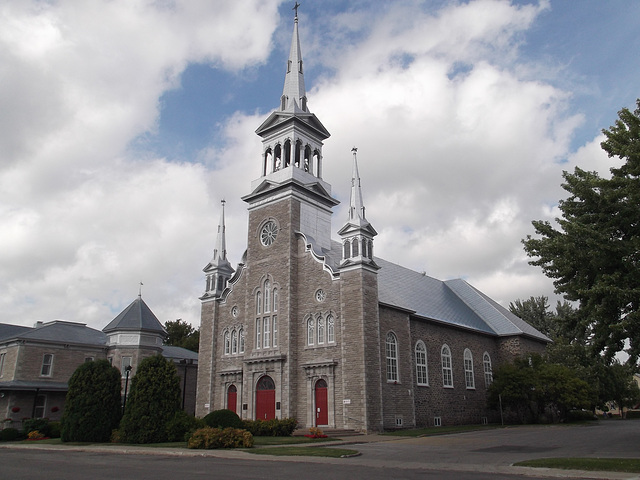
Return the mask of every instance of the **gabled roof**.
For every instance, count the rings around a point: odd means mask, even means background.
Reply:
[[[527,335],[542,341],[551,341],[548,337],[535,329],[462,279],[442,281],[375,257],[375,261],[381,267],[378,272],[379,302],[391,306],[410,311],[417,316],[460,327],[498,336]]]
[[[20,327],[12,325],[0,324],[0,339],[7,340],[12,338],[25,340],[42,341],[52,343],[75,344],[91,345],[102,346],[106,345],[106,337],[104,333],[98,330],[88,327],[84,324],[58,320],[40,324],[33,328],[29,327]],[[13,334],[5,335],[1,332],[9,332],[13,330]]]
[[[142,331],[156,333],[166,336],[166,331],[155,315],[140,296],[135,300],[101,331],[108,333],[115,331]]]
[[[378,268],[378,300],[380,304],[406,311],[414,316],[495,336],[526,335],[541,341],[550,342],[549,338],[462,279],[442,281],[374,256],[374,261]],[[318,258],[323,260],[325,265],[333,272],[340,272],[341,243],[334,240],[331,244],[331,249],[322,249],[315,245],[312,237],[304,236],[312,253]]]

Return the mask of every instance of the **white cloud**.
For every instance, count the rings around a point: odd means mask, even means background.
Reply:
[[[181,73],[190,62],[205,62],[234,71],[266,61],[277,22],[277,2],[143,1],[24,2],[16,0],[0,6],[0,77],[4,78],[0,98],[0,153],[0,307],[7,316],[1,321],[28,324],[38,319],[67,318],[101,328],[136,296],[139,281],[144,282],[143,296],[162,321],[183,318],[197,325],[203,282],[201,269],[211,257],[222,197],[226,200],[228,253],[238,263],[246,245],[246,204],[240,200],[259,173],[260,141],[253,132],[269,112],[237,113],[221,124],[216,145],[202,151],[197,164],[173,163],[149,155],[133,158],[128,146],[136,138],[157,128],[161,94],[178,86]],[[334,232],[345,221],[351,173],[351,147],[357,145],[367,216],[380,233],[375,242],[377,255],[442,279],[461,276],[502,303],[541,294],[552,296],[550,283],[537,268],[528,266],[520,240],[532,232],[531,220],[557,215],[552,209],[562,194],[561,171],[575,165],[602,170],[610,161],[598,148],[599,139],[572,154],[570,137],[583,118],[568,109],[570,94],[532,76],[545,66],[528,64],[519,54],[522,37],[549,4],[514,6],[502,1],[482,0],[451,4],[431,15],[408,1],[377,11],[358,10],[301,24],[304,58],[329,69],[309,91],[310,108],[333,134],[325,143],[325,177],[342,205],[334,211]]]

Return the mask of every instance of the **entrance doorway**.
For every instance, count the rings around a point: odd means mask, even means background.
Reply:
[[[269,420],[275,418],[275,384],[272,378],[265,375],[258,380],[256,387],[256,419],[265,420]]]
[[[315,404],[316,410],[315,414],[316,419],[315,424],[317,426],[324,425],[328,425],[328,397],[327,392],[328,390],[326,380],[321,379],[316,382],[315,387]]]
[[[235,385],[231,385],[228,387],[227,396],[227,408],[235,413],[237,413],[237,388]]]

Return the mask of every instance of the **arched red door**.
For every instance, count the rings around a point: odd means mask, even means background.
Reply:
[[[235,413],[237,413],[237,388],[235,385],[231,385],[228,387],[227,396],[227,408]]]
[[[272,378],[266,375],[260,378],[256,386],[256,419],[265,420],[269,420],[275,418],[275,384]]]
[[[315,387],[315,404],[316,410],[315,415],[316,419],[315,426],[328,425],[328,405],[327,384],[325,380],[321,379],[316,382]]]

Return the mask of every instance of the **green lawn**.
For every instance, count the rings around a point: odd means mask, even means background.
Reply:
[[[544,458],[534,460],[519,462],[513,465],[520,466],[543,468],[550,468],[580,470],[591,471],[611,471],[635,473],[640,473],[640,459],[614,458]]]

